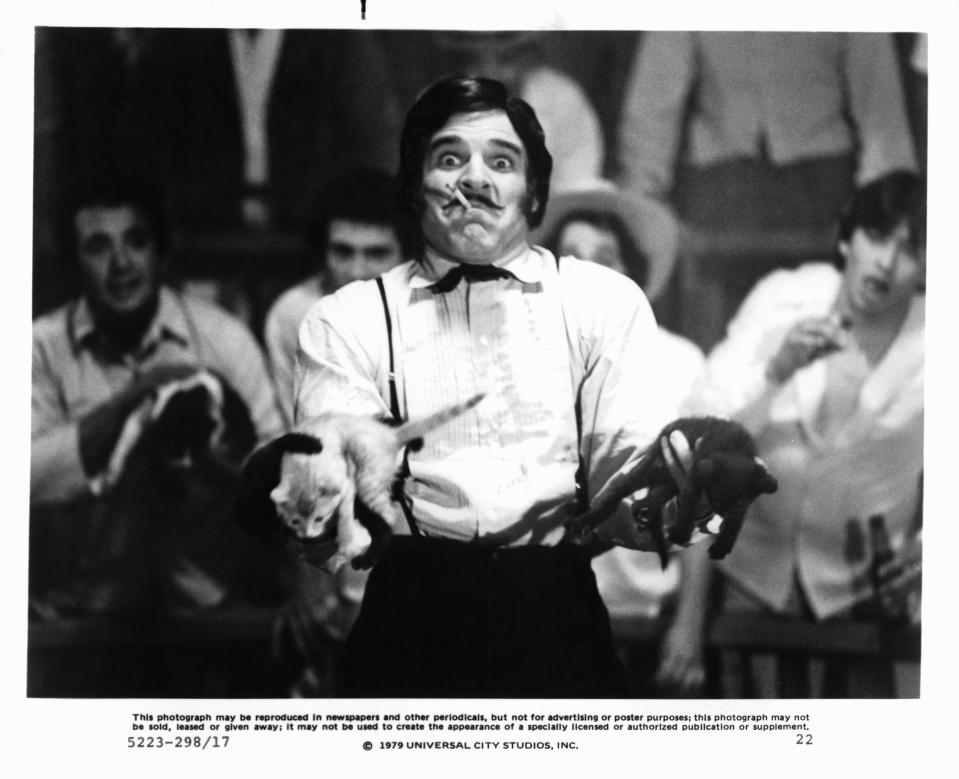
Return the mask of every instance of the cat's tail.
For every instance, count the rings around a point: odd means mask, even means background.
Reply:
[[[423,436],[443,425],[474,407],[482,401],[487,393],[481,392],[474,395],[465,401],[455,404],[415,422],[409,422],[400,426],[397,431],[398,439],[401,444],[409,444],[413,450],[419,449],[422,445]]]

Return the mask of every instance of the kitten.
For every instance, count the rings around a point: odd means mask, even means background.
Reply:
[[[396,426],[374,418],[345,414],[326,414],[300,423],[298,430],[283,437],[280,442],[283,450],[280,482],[269,494],[281,521],[299,540],[316,540],[330,536],[335,522],[336,552],[329,562],[329,568],[334,572],[350,561],[354,568],[370,568],[375,561],[396,521],[396,508],[392,499],[392,490],[402,463],[404,448],[419,450],[423,436],[477,405],[486,394],[480,393],[462,403],[456,404],[421,420]],[[378,519],[354,515],[354,503],[357,499]]]
[[[668,540],[680,544],[688,542],[698,521],[715,512],[723,519],[718,535],[708,551],[712,559],[722,559],[732,550],[750,504],[759,494],[776,492],[778,484],[758,455],[754,441],[746,429],[734,421],[708,416],[679,418],[665,427],[646,451],[634,472],[619,482],[589,511],[566,524],[573,533],[582,533],[597,526],[611,515],[622,500],[643,487],[649,487],[648,495],[633,504],[632,511],[637,522],[647,527],[655,542],[663,570],[668,562]],[[680,491],[673,480],[660,446],[660,440],[680,430],[691,444],[692,460],[685,489]],[[673,497],[677,497],[676,522],[666,531],[663,526],[662,507]],[[696,510],[704,497],[707,504],[704,517],[696,517]]]

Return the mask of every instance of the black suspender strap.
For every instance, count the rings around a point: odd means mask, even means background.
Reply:
[[[584,514],[589,508],[589,501],[587,488],[588,482],[584,460],[580,454],[575,477],[577,511]],[[571,376],[574,399],[574,409],[578,446],[582,446],[582,417],[580,393],[580,388],[574,378]],[[568,323],[562,298],[562,289],[560,289],[560,302],[563,313],[564,325],[567,332],[567,341],[571,343]],[[557,253],[555,260],[558,275],[560,270],[560,258]],[[573,355],[569,354],[569,359],[573,360]]]
[[[396,386],[392,324],[385,288],[382,277],[376,277],[376,282],[382,302],[385,318],[388,343],[388,353],[389,365],[388,378],[390,410],[394,420],[397,424],[403,420],[400,413]],[[412,535],[419,536],[420,532],[417,526],[403,489],[404,480],[410,473],[408,463],[408,450],[405,449],[399,477],[394,485],[393,497],[400,504]]]
[[[381,277],[377,277],[375,280],[377,284],[383,306],[387,332],[389,359],[389,367],[388,378],[390,410],[395,421],[399,422],[401,419],[396,388],[393,344],[392,329],[392,324],[384,284]]]

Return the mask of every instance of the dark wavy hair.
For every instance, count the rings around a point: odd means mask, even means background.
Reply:
[[[404,258],[413,256],[417,250],[418,239],[416,227],[405,213],[399,213],[397,206],[397,191],[394,177],[379,168],[365,166],[340,169],[323,190],[315,194],[303,232],[303,239],[320,263],[324,263],[329,236],[329,225],[337,219],[392,228],[403,250]]]
[[[918,253],[925,249],[926,235],[926,183],[919,175],[906,170],[896,170],[882,176],[857,189],[840,218],[838,226],[838,241],[847,242],[858,227],[884,237],[889,235],[901,224],[907,224],[909,246]]]
[[[512,126],[524,144],[529,162],[527,169],[527,182],[530,195],[526,212],[527,222],[532,229],[541,223],[547,206],[553,162],[545,142],[545,134],[531,106],[522,99],[512,96],[502,83],[488,78],[459,76],[444,79],[432,85],[422,93],[408,113],[401,137],[400,166],[397,178],[400,207],[418,220],[424,208],[422,193],[423,168],[429,140],[453,115],[498,110],[505,112]]]
[[[163,257],[170,246],[171,236],[170,224],[163,193],[160,183],[151,177],[132,175],[107,168],[81,174],[73,184],[72,190],[62,213],[60,229],[61,241],[70,256],[76,260],[76,248],[77,236],[74,219],[82,209],[94,207],[117,208],[127,206],[138,212],[146,221],[159,256]]]

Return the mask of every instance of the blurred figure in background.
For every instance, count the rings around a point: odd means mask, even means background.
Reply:
[[[669,282],[677,252],[678,226],[668,208],[651,199],[628,194],[608,181],[600,180],[556,194],[551,200],[543,223],[532,240],[551,250],[556,257],[573,256],[600,264],[620,272],[638,284],[653,305]],[[689,667],[684,661],[683,643],[670,626],[677,606],[676,597],[680,565],[686,551],[673,558],[664,572],[656,555],[616,546],[592,561],[598,586],[611,618],[614,638],[627,671],[630,696],[655,697],[673,693],[688,694],[698,691],[703,681],[700,666]],[[676,418],[703,366],[704,357],[700,349],[688,340],[659,326],[649,348],[654,352],[649,358],[650,365],[669,366],[669,372],[660,372],[656,382],[655,412],[664,425]],[[640,627],[664,616],[666,635],[644,633]]]
[[[923,174],[927,173],[928,113],[928,33],[900,33],[896,35],[897,47],[903,68],[903,76],[905,99],[920,167]]]
[[[124,117],[133,89],[137,88],[135,74],[144,45],[151,35],[150,31],[119,28],[89,28],[37,27],[35,37],[35,82],[34,192],[33,205],[35,230],[34,249],[34,317],[52,309],[74,296],[79,290],[69,288],[71,249],[58,246],[58,222],[71,201],[71,187],[82,175],[80,167],[90,160],[116,165],[125,130]]]
[[[187,234],[229,229],[296,230],[306,215],[309,193],[324,187],[332,171],[339,166],[365,164],[394,168],[399,116],[389,64],[374,33],[338,30],[157,30],[138,67],[139,86],[130,105],[125,141],[139,158],[144,150],[156,160],[170,192],[177,192],[175,222]]]
[[[544,130],[555,163],[550,186],[558,190],[594,180],[602,175],[605,161],[605,140],[597,113],[585,91],[573,78],[545,63],[539,48],[543,34],[535,31],[437,31],[434,38],[438,49],[450,52],[456,60],[456,72],[488,77],[499,81],[534,108]]]
[[[854,187],[896,169],[917,169],[893,42],[890,34],[779,32],[648,32],[641,40],[625,99],[617,152],[620,181],[625,188],[672,203],[682,223],[707,234],[705,247],[695,256],[685,252],[680,269],[680,330],[706,349],[714,345],[741,298],[725,298],[731,292],[721,276],[707,272],[717,252],[709,246],[709,232],[761,234],[801,230],[803,243],[813,255],[826,256],[831,250],[830,226]],[[770,256],[777,248],[777,240],[770,238]]]
[[[292,424],[294,372],[299,326],[308,309],[325,294],[331,293],[352,281],[372,279],[411,256],[412,249],[410,231],[404,228],[396,207],[396,195],[392,177],[379,169],[360,167],[347,169],[338,174],[320,194],[307,221],[304,239],[316,261],[316,273],[285,292],[276,300],[266,317],[264,336],[278,394],[288,425]]]
[[[294,380],[299,329],[303,316],[323,295],[330,294],[353,281],[373,279],[412,255],[413,241],[396,207],[396,194],[392,176],[374,168],[349,168],[337,175],[316,201],[304,237],[318,265],[316,273],[282,294],[272,306],[266,318],[264,336],[280,402],[288,427],[293,425]],[[357,615],[368,573],[346,566],[334,576],[299,560],[290,560],[292,597],[280,620],[274,650],[277,677],[292,697],[314,697],[335,695],[336,664],[345,638]]]
[[[273,597],[273,564],[233,527],[222,521],[242,460],[258,441],[276,435],[283,427],[263,356],[247,328],[224,312],[182,295],[163,282],[168,237],[156,192],[142,184],[103,172],[82,183],[69,217],[82,296],[33,322],[30,592],[32,616],[42,618],[103,616],[139,619],[199,613],[222,605],[230,598]],[[46,669],[46,694],[164,694],[158,687],[162,662],[142,657],[122,669],[104,651],[92,667]]]
[[[706,369],[689,405],[692,412],[728,415],[742,422],[754,434],[761,456],[779,482],[779,491],[755,501],[733,551],[720,565],[727,585],[723,607],[728,612],[785,614],[809,621],[837,620],[869,614],[903,617],[898,604],[916,589],[921,541],[921,476],[923,469],[924,361],[925,185],[913,172],[892,172],[858,189],[839,225],[837,266],[813,262],[794,270],[778,270],[758,283],[729,326],[727,337],[709,356]],[[805,661],[776,669],[754,656],[742,667],[727,665],[723,670],[727,697],[800,697],[811,692],[816,697],[888,697],[894,694],[891,662],[864,657],[830,661],[817,682]],[[687,614],[703,621],[712,565],[693,549],[683,585],[690,600],[701,604]],[[869,567],[881,550],[873,546],[874,533],[887,536],[895,558],[872,578]]]

